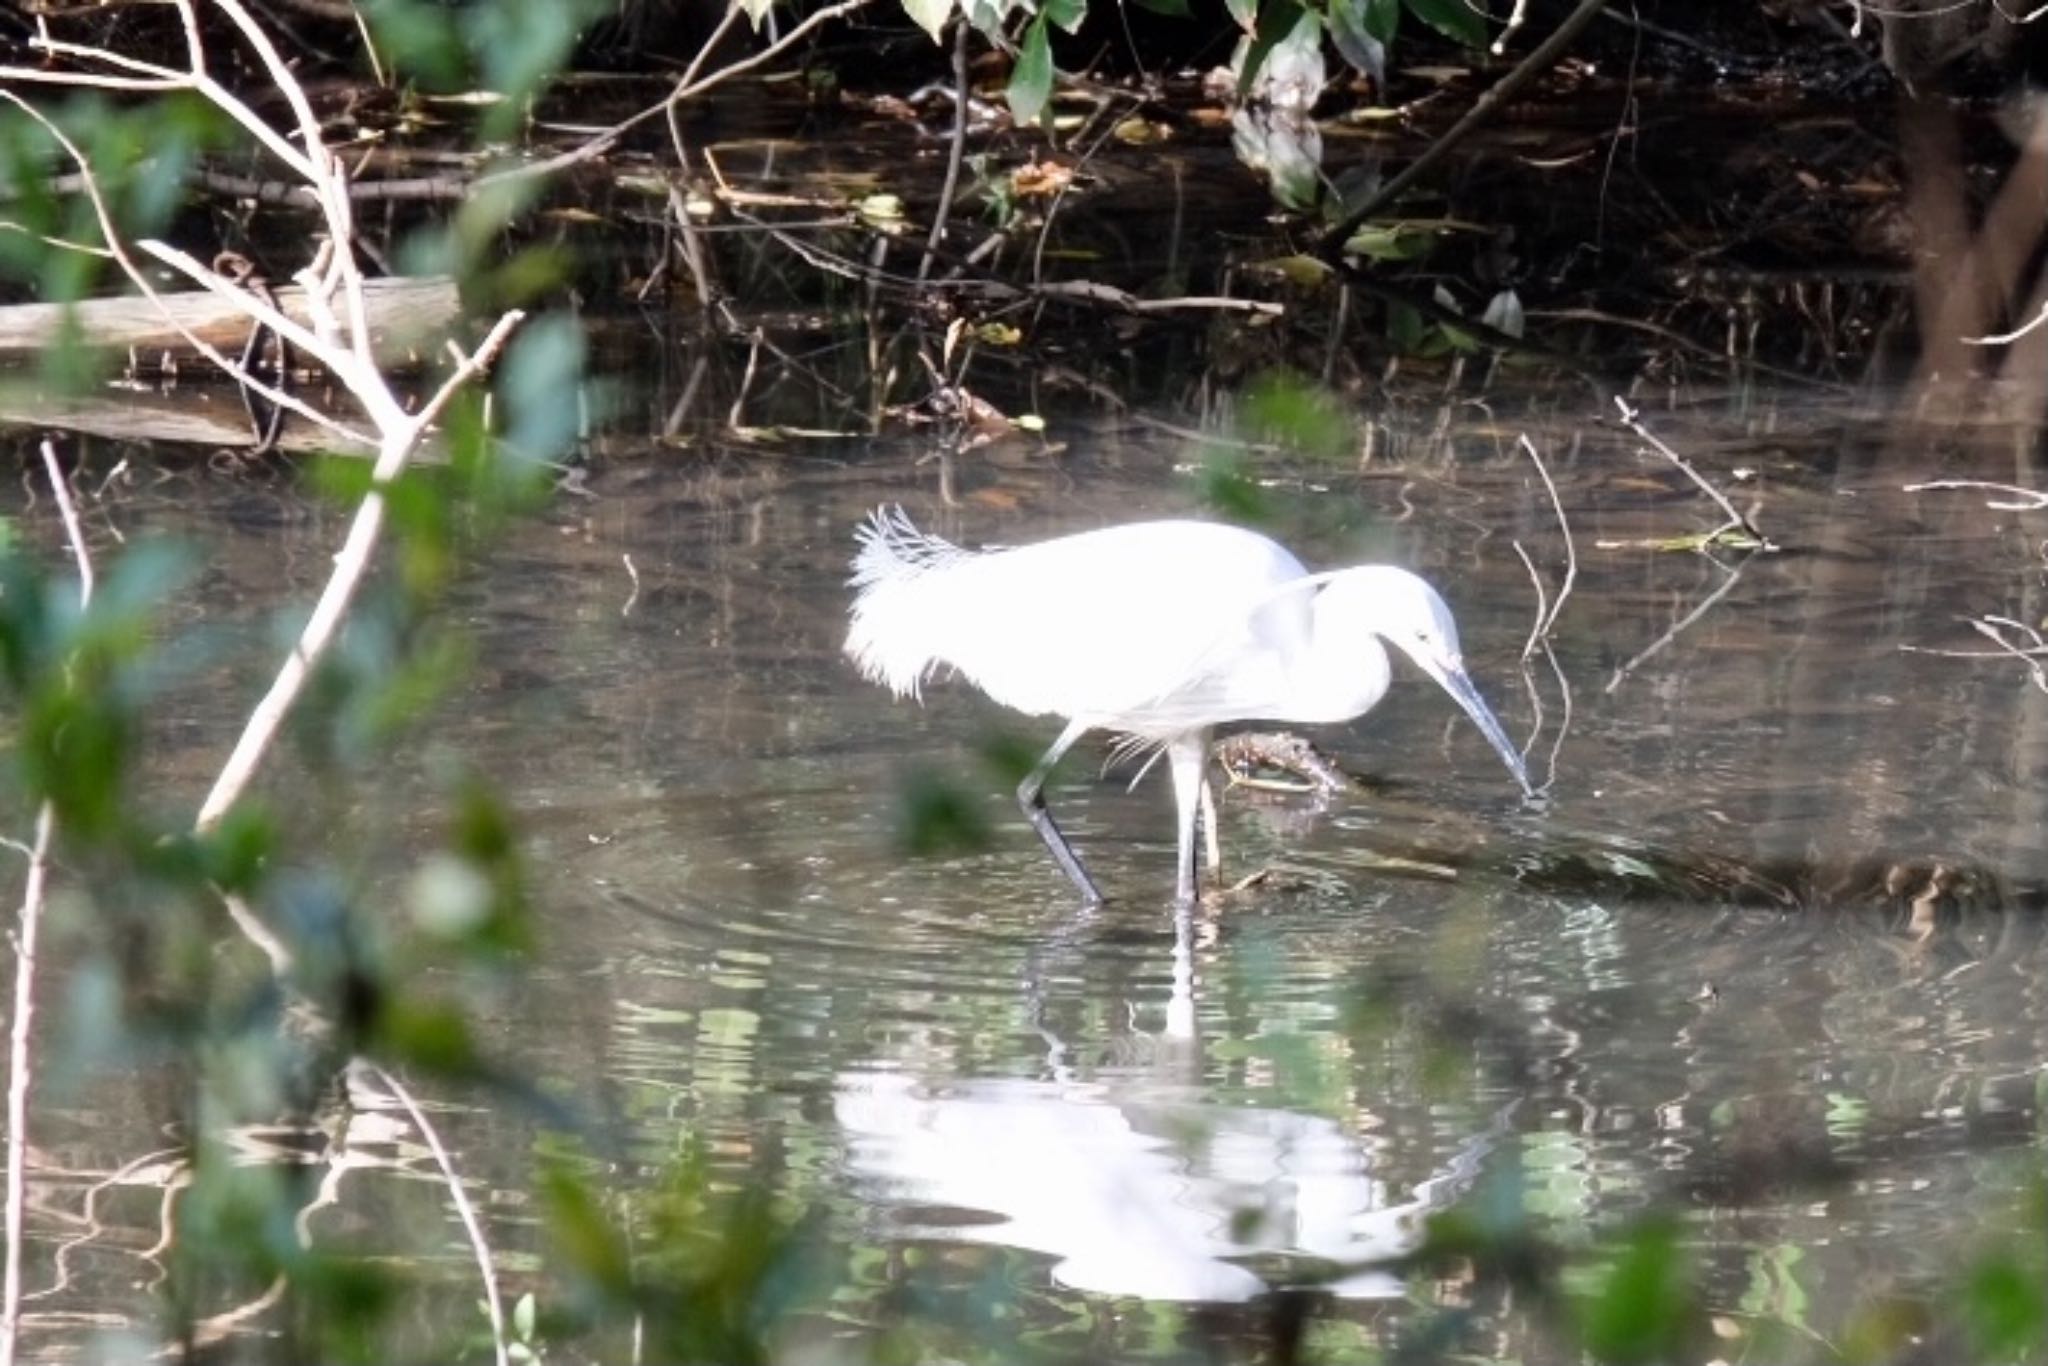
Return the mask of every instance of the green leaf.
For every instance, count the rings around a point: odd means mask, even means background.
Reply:
[[[444,1003],[392,997],[376,1022],[376,1041],[380,1054],[430,1073],[448,1077],[473,1076],[479,1065],[479,1057],[466,1019],[457,1007]]]
[[[989,826],[980,806],[969,794],[929,772],[920,770],[908,774],[899,793],[897,840],[899,847],[916,858],[985,849],[991,840]]]
[[[954,0],[902,0],[906,14],[932,37],[935,42],[939,41],[944,25],[954,9]]]
[[[961,12],[965,20],[976,30],[994,42],[1001,40],[1007,15],[1015,6],[1017,0],[961,0]]]
[[[1028,28],[1007,89],[1007,98],[1014,119],[1020,126],[1036,123],[1049,100],[1052,86],[1053,68],[1047,31],[1047,15],[1041,12]]]
[[[1384,45],[1391,43],[1396,35],[1401,7],[1401,0],[1364,0],[1363,27],[1368,34]]]
[[[1159,14],[1176,18],[1185,18],[1190,16],[1191,12],[1186,0],[1132,0],[1141,8]]]
[[[560,1257],[571,1269],[609,1297],[623,1302],[633,1291],[632,1255],[627,1241],[608,1216],[603,1203],[586,1180],[565,1161],[551,1161],[542,1170],[540,1184],[541,1204],[549,1237]]]
[[[1257,26],[1258,5],[1256,0],[1225,0],[1226,7],[1232,19],[1247,33],[1253,32]]]
[[[504,452],[516,464],[534,465],[555,459],[580,436],[583,416],[575,399],[581,385],[586,346],[582,328],[569,315],[557,313],[529,322],[514,340],[501,365],[495,388],[505,413]]]
[[[1087,13],[1086,0],[1043,0],[1042,11],[1048,20],[1069,34],[1077,32]]]
[[[1376,88],[1384,84],[1385,42],[1373,33],[1368,22],[1369,0],[1330,0],[1328,8],[1328,25],[1331,37],[1340,54],[1355,69],[1373,81]]]
[[[1434,247],[1436,240],[1434,232],[1407,229],[1398,223],[1367,223],[1344,243],[1343,254],[1381,261],[1402,261],[1418,259],[1428,254]]]
[[[539,6],[496,0],[459,7],[464,45],[481,72],[484,85],[502,98],[484,107],[479,132],[488,140],[511,139],[528,115],[527,101],[564,67],[586,21],[596,17],[597,9],[587,0]]]
[[[1257,523],[1271,515],[1264,492],[1254,477],[1248,472],[1240,455],[1217,447],[1207,453],[1197,477],[1197,493],[1201,501],[1213,511],[1241,523]]]
[[[1414,354],[1420,347],[1427,329],[1420,312],[1411,305],[1401,302],[1389,303],[1387,322],[1387,334],[1390,343],[1396,351],[1405,354]]]
[[[1437,329],[1447,350],[1464,354],[1475,354],[1482,349],[1478,339],[1467,331],[1447,323],[1439,323]]]
[[[362,9],[377,48],[398,70],[424,78],[430,88],[455,89],[466,80],[465,57],[455,9],[416,0],[371,0]]]
[[[260,806],[246,799],[231,808],[212,830],[195,838],[197,852],[209,880],[226,892],[248,896],[258,885],[278,839],[274,823]]]
[[[2045,1318],[2037,1277],[2008,1256],[1991,1256],[1978,1263],[1964,1285],[1965,1323],[1982,1360],[2016,1359],[2031,1355],[2043,1340]]]
[[[1464,46],[1475,48],[1485,47],[1489,39],[1484,14],[1465,0],[1405,0],[1408,10],[1429,26]]]
[[[527,1291],[515,1304],[512,1319],[513,1331],[522,1342],[531,1342],[535,1331],[537,1306],[534,1294]]]
[[[1238,92],[1241,97],[1249,95],[1259,72],[1277,45],[1290,38],[1305,19],[1313,21],[1313,17],[1295,0],[1267,0],[1259,9],[1256,27],[1238,75]]]
[[[1585,1347],[1597,1359],[1616,1363],[1678,1358],[1694,1310],[1675,1225],[1659,1221],[1636,1229],[1601,1276],[1596,1290],[1577,1304]]]
[[[1281,446],[1307,456],[1334,460],[1354,457],[1359,447],[1356,425],[1346,405],[1332,392],[1307,378],[1282,369],[1264,373],[1247,386],[1240,400],[1238,427],[1247,438]]]

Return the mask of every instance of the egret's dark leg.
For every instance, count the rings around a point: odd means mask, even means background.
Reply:
[[[1043,787],[1049,774],[1062,756],[1091,726],[1075,720],[1070,723],[1019,786],[1017,796],[1024,813],[1059,866],[1083,897],[1085,906],[1101,904],[1103,898],[1077,855],[1056,825],[1043,798]]]
[[[1167,753],[1177,804],[1177,854],[1176,905],[1192,905],[1198,900],[1195,837],[1201,810],[1210,734],[1205,730],[1191,735],[1183,735],[1168,743]]]

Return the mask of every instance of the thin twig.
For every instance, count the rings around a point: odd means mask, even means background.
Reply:
[[[1566,572],[1559,592],[1547,615],[1540,618],[1540,629],[1531,641],[1532,647],[1536,637],[1548,637],[1562,608],[1574,585],[1577,566],[1575,546],[1557,489],[1538,451],[1526,434],[1519,434],[1519,444],[1529,454],[1548,492],[1564,538],[1567,561]],[[1523,659],[1527,659],[1531,649],[1525,647]]]
[[[281,1302],[292,1285],[290,1278],[283,1273],[277,1273],[262,1292],[247,1300],[194,1322],[190,1329],[191,1345],[195,1348],[209,1348],[224,1343],[243,1330],[244,1325],[252,1322]]]
[[[869,4],[873,0],[840,0],[840,2],[811,13],[763,49],[698,79],[687,79],[695,70],[696,62],[667,98],[667,103],[676,103],[699,96],[716,86],[778,57],[799,40],[823,25]],[[699,61],[713,49],[708,42],[699,54]],[[735,0],[728,9],[735,12],[743,7]]]
[[[963,161],[967,129],[970,91],[968,83],[968,43],[970,28],[964,12],[954,20],[955,40],[952,65],[955,82],[954,117],[946,171],[939,199],[934,211],[926,246],[916,274],[917,283],[921,287],[927,279],[937,251],[944,238]]]
[[[2015,330],[2005,333],[1961,338],[1964,345],[1983,346],[2003,346],[2016,341],[2048,323],[2048,302],[2044,302],[2034,316]]]
[[[0,1270],[0,1366],[13,1366],[18,1348],[24,1239],[28,1101],[32,1078],[30,1059],[38,936],[45,895],[49,851],[55,829],[55,803],[45,797],[38,811],[16,935],[16,964],[9,1051],[4,1270]],[[80,576],[80,606],[83,611],[91,602],[95,579],[83,531],[52,441],[44,439],[40,450]]]
[[[1560,56],[1573,39],[1604,7],[1608,0],[1581,0],[1577,7],[1550,35],[1509,72],[1476,99],[1467,114],[1371,196],[1324,233],[1318,245],[1324,258],[1339,256],[1345,244],[1362,224],[1391,204],[1459,144],[1492,117],[1496,109]]]
[[[1504,55],[1508,44],[1514,33],[1521,28],[1526,21],[1527,0],[1514,0],[1513,7],[1500,33],[1488,50],[1496,57]]]
[[[2008,494],[2021,501],[2005,501],[1987,500],[1985,506],[1990,509],[2031,511],[2048,508],[2048,494],[2013,485],[1985,481],[1944,479],[1904,485],[1901,490],[1909,492],[1970,489]]]
[[[758,362],[762,347],[762,332],[757,327],[752,335],[745,367],[727,416],[727,428],[737,431],[743,428],[742,420],[745,404],[758,370]]]
[[[1981,631],[1987,627],[2022,632],[2032,640],[2027,653],[2048,651],[2048,643],[2039,630],[2027,624],[2007,617],[1988,614],[1981,618],[1968,620]]]
[[[317,661],[323,656],[366,573],[381,530],[386,503],[385,491],[407,464],[428,427],[455,392],[490,364],[524,315],[514,311],[502,317],[473,355],[456,368],[421,412],[386,435],[371,474],[371,482],[335,560],[335,568],[301,634],[268,691],[252,713],[232,753],[200,809],[195,826],[202,832],[212,829],[243,792]]]
[[[285,979],[295,965],[295,956],[281,938],[267,926],[243,897],[236,893],[222,892],[222,900],[230,919],[242,935],[252,943],[268,960],[274,976],[280,980]]]
[[[50,1283],[21,1297],[24,1303],[55,1297],[70,1287],[73,1279],[68,1261],[74,1251],[106,1236],[110,1226],[99,1218],[98,1207],[99,1198],[107,1191],[129,1183],[138,1173],[155,1164],[163,1165],[166,1183],[174,1180],[188,1151],[183,1146],[156,1150],[132,1158],[85,1189],[82,1202],[82,1211],[77,1220],[82,1230],[55,1246],[52,1259],[56,1270]]]
[[[88,553],[80,519],[66,478],[63,473],[52,441],[46,438],[40,443],[40,450],[70,547],[80,575],[80,606],[82,610],[90,605],[96,582],[92,562]]]
[[[29,1054],[38,931],[43,903],[48,851],[54,827],[54,805],[46,799],[38,811],[27,879],[18,916],[17,955],[9,1061],[4,1287],[0,1287],[0,1366],[12,1366],[16,1358],[20,1312],[24,1220],[28,1096],[31,1078]]]
[[[691,274],[697,304],[700,310],[708,310],[717,298],[709,280],[704,243],[701,239],[702,228],[695,223],[686,198],[678,187],[670,186],[668,193],[669,211],[675,223],[682,257]],[[676,145],[681,175],[688,177],[689,169],[686,146],[678,138]],[[666,268],[667,256],[665,251],[661,265]],[[656,277],[650,274],[650,286]]]
[[[1624,425],[1684,473],[1721,508],[1727,520],[1712,536],[1738,528],[1756,543],[1756,549],[1771,550],[1778,548],[1758,530],[1749,517],[1738,511],[1726,497],[1682,456],[1654,435],[1641,423],[1638,411],[1617,394],[1614,399]]]
[[[1532,582],[1537,598],[1537,604],[1531,629],[1520,657],[1524,664],[1532,654],[1545,632],[1548,617],[1546,593],[1541,578],[1532,561],[1520,541],[1511,541],[1511,546],[1523,562]]]
[[[447,1151],[433,1126],[409,1092],[390,1072],[374,1063],[365,1062],[365,1066],[400,1102],[427,1144],[444,1178],[456,1210],[466,1232],[483,1282],[498,1366],[509,1366],[509,1352],[503,1311],[492,1258],[482,1229]]]
[[[1959,649],[1924,646],[1909,643],[1899,643],[1896,648],[1899,652],[1954,659],[1993,659],[2009,657],[2014,651],[2010,648],[1988,650],[1970,649]],[[2019,650],[2022,655],[2037,653],[2048,655],[2048,646],[2039,651]],[[18,842],[7,841],[8,846],[20,849]]]
[[[1567,676],[1548,640],[1543,642],[1543,652],[1559,685],[1562,704],[1562,713],[1557,732],[1548,754],[1546,779],[1538,791],[1548,792],[1556,783],[1558,759],[1571,728],[1574,710],[1573,695]]]
[[[1603,690],[1610,694],[1642,664],[1662,650],[1708,611],[1733,588],[1750,561],[1746,558],[1737,561],[1734,569],[1727,569],[1709,556],[1708,561],[1721,568],[1726,577],[1711,593],[1648,646],[1617,669]]]
[[[119,236],[109,210],[82,150],[52,121],[0,82],[0,98],[8,101],[45,129],[79,168],[81,186],[93,211],[106,244],[105,254],[111,256],[142,295],[152,303],[188,345],[244,387],[330,431],[366,445],[376,445],[372,439],[308,405],[295,396],[260,381],[219,350],[178,322],[153,286],[148,275],[131,256]],[[241,308],[253,299],[253,295],[229,288],[228,296]],[[208,276],[212,274],[192,261],[192,265]],[[99,255],[99,249],[86,248]],[[286,325],[296,331],[296,324]]]
[[[2008,641],[2000,630],[2000,626],[2016,626],[2008,619],[1988,617],[1980,619],[1970,619],[1969,624],[2003,653],[2019,659],[2027,666],[2034,687],[2048,694],[2048,673],[2030,651],[2024,650]],[[2037,650],[2044,646],[2038,633],[2033,633]]]
[[[1521,656],[1521,674],[1530,703],[1532,714],[1532,731],[1519,749],[1525,760],[1541,732],[1544,720],[1540,694],[1527,664],[1528,658],[1539,642],[1546,611],[1546,594],[1541,578],[1528,554],[1519,541],[1512,541],[1511,546],[1521,559],[1529,575],[1537,597],[1537,605],[1530,633]]]
[[[764,49],[698,79],[696,69],[742,15],[742,5],[733,0],[713,35],[702,45],[696,58],[664,100],[642,109],[567,152],[527,165],[480,177],[474,184],[480,189],[488,185],[545,176],[597,158],[612,149],[632,129],[656,117],[662,117],[670,106],[689,100],[730,79],[779,56],[801,38],[830,21],[869,5],[874,0],[844,0],[812,13]]]

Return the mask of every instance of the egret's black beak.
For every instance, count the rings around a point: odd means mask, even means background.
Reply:
[[[1441,664],[1429,670],[1463,709],[1500,756],[1520,785],[1526,797],[1534,794],[1521,756],[1461,665],[1453,663],[1446,665]]]

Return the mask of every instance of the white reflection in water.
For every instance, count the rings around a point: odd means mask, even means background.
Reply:
[[[1077,1080],[1058,1060],[1065,1051],[1053,1040],[1051,1079],[966,1079],[930,1087],[886,1065],[841,1074],[835,1086],[834,1115],[847,1137],[846,1162],[852,1176],[872,1184],[875,1203],[908,1208],[898,1230],[903,1237],[1018,1248],[1054,1257],[1053,1279],[1069,1289],[1169,1301],[1236,1302],[1292,1281],[1262,1277],[1238,1262],[1306,1258],[1343,1272],[1324,1287],[1342,1298],[1387,1298],[1403,1293],[1401,1280],[1376,1267],[1414,1250],[1426,1215],[1466,1191],[1503,1129],[1499,1123],[1466,1141],[1442,1168],[1403,1200],[1372,1170],[1364,1146],[1332,1119],[1287,1110],[1216,1105],[1191,1082],[1140,1070]],[[1180,922],[1165,1035],[1191,1045],[1196,1017],[1186,921]],[[951,1214],[920,1220],[910,1210],[919,1207]]]
[[[992,1079],[952,1084],[931,1093],[900,1072],[842,1074],[835,1097],[835,1116],[848,1136],[847,1163],[855,1175],[879,1184],[880,1202],[984,1213],[992,1222],[914,1221],[898,1226],[905,1237],[1021,1248],[1052,1256],[1054,1281],[1073,1289],[1174,1301],[1242,1301],[1272,1287],[1234,1260],[1255,1256],[1307,1257],[1353,1269],[1326,1287],[1343,1298],[1384,1298],[1402,1294],[1402,1281],[1373,1267],[1413,1250],[1425,1216],[1467,1188],[1494,1138],[1491,1130],[1466,1143],[1442,1172],[1399,1201],[1371,1171],[1359,1143],[1331,1120],[1282,1110],[1227,1107],[1125,1088],[1121,1079],[1082,1084]]]

